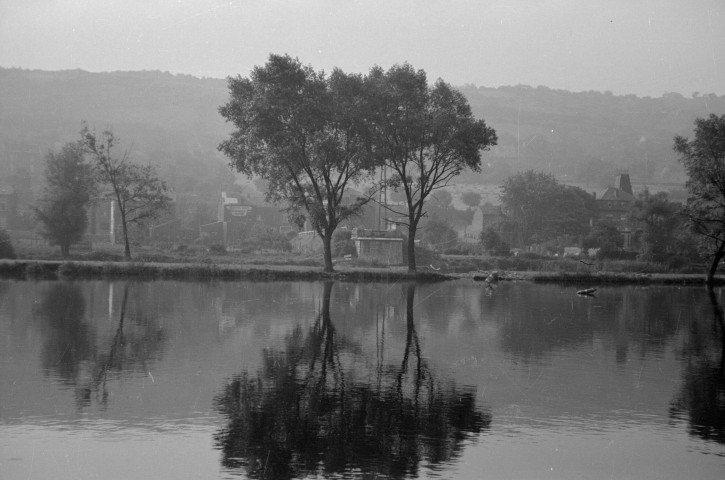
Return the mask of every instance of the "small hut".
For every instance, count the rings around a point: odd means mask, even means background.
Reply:
[[[397,231],[357,229],[353,229],[351,237],[357,251],[358,259],[379,262],[388,265],[399,265],[403,263],[403,239]]]

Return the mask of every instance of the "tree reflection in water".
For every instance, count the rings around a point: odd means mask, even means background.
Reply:
[[[129,283],[124,285],[118,320],[110,342],[106,345],[97,345],[94,331],[85,318],[86,304],[80,286],[70,283],[55,283],[49,288],[39,306],[39,316],[46,324],[46,336],[42,356],[42,363],[46,373],[58,375],[65,384],[75,387],[75,397],[78,408],[90,406],[94,397],[102,407],[107,406],[109,396],[107,386],[110,374],[139,369],[147,373],[147,363],[159,355],[164,339],[163,332],[153,319],[147,318],[140,305],[131,316],[131,325],[127,321],[129,306]]]
[[[324,286],[321,310],[315,322],[307,332],[297,327],[287,339],[283,350],[264,350],[263,365],[256,376],[245,372],[229,381],[215,399],[217,407],[228,419],[228,424],[216,434],[215,439],[223,455],[222,464],[228,468],[244,468],[251,478],[292,478],[317,474],[348,474],[392,478],[415,475],[422,461],[437,464],[449,461],[459,455],[466,439],[473,438],[491,423],[491,414],[476,407],[476,391],[461,389],[449,382],[445,385],[437,379],[422,356],[413,316],[415,284],[406,286],[406,339],[401,365],[376,365],[374,379],[358,380],[359,372],[350,367],[350,357],[361,357],[361,349],[337,334],[330,316],[330,299],[333,283],[328,281]]]
[[[708,291],[714,319],[703,323],[695,321],[690,325],[689,339],[684,352],[683,384],[679,393],[672,402],[670,413],[672,417],[678,417],[688,413],[689,433],[704,439],[725,444],[725,321],[723,317],[723,310],[714,291],[711,287]]]
[[[38,315],[45,323],[45,336],[41,360],[46,374],[56,374],[66,385],[74,385],[81,374],[81,366],[92,359],[95,353],[93,331],[85,320],[86,304],[80,286],[70,283],[53,283],[43,297],[39,305]]]

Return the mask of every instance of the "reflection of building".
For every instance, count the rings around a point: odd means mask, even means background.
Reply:
[[[403,263],[403,239],[397,231],[372,230],[360,229],[352,229],[352,238],[358,254],[358,259],[363,260],[374,261],[390,265],[398,265]]]

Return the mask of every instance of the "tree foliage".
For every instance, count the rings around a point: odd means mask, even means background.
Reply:
[[[88,223],[87,208],[96,190],[96,184],[93,172],[93,167],[85,161],[82,146],[78,142],[65,144],[59,152],[49,152],[46,158],[45,175],[46,185],[38,206],[33,208],[36,217],[42,226],[41,234],[52,243],[59,246],[62,257],[68,257],[71,246],[83,239]]]
[[[425,202],[433,192],[447,185],[449,181],[466,169],[480,172],[481,152],[496,144],[497,138],[494,130],[486,125],[485,121],[475,119],[467,100],[462,94],[441,80],[429,87],[424,70],[415,70],[408,64],[394,66],[386,72],[379,68],[373,68],[367,78],[373,105],[371,112],[373,149],[380,162],[384,163],[390,172],[388,179],[389,186],[400,189],[404,192],[407,209],[403,212],[392,209],[393,213],[404,218],[403,224],[408,230],[408,267],[410,271],[416,271],[415,252],[416,231],[420,220],[425,213]]]
[[[131,162],[128,149],[119,156],[114,152],[120,140],[109,130],[103,131],[100,135],[85,126],[81,132],[81,144],[87,154],[91,154],[99,180],[110,188],[107,196],[115,201],[120,217],[124,243],[124,254],[127,259],[131,258],[129,231],[130,225],[142,225],[158,216],[168,209],[171,199],[167,194],[166,183],[159,179],[153,165],[141,165]]]
[[[447,191],[442,189],[438,190],[430,196],[429,205],[437,207],[441,209],[447,209],[452,207],[452,203],[453,199],[451,194]]]
[[[467,206],[471,208],[474,208],[480,205],[482,198],[481,194],[474,192],[468,192],[462,193],[461,197],[461,201]]]
[[[347,255],[356,255],[357,253],[355,245],[352,239],[352,234],[351,230],[337,230],[333,237],[332,247],[334,256],[339,257]]]
[[[682,205],[669,201],[667,192],[650,193],[647,188],[635,201],[630,217],[640,233],[638,240],[641,256],[645,259],[660,262],[666,262],[675,256],[683,256],[687,257],[693,255],[692,240],[684,230],[686,217],[682,213]]]
[[[510,247],[500,236],[493,227],[487,227],[481,231],[481,243],[488,254],[492,256],[503,256],[508,255],[510,251]]]
[[[422,231],[421,240],[429,245],[432,249],[440,252],[455,247],[458,241],[458,236],[456,232],[452,227],[449,222],[442,218],[436,216],[431,218],[421,229]]]
[[[593,197],[580,188],[562,185],[550,174],[530,170],[513,175],[507,178],[501,188],[501,200],[506,214],[517,223],[520,243],[525,245],[535,242],[543,242],[562,235],[586,235],[589,230],[590,220],[596,216],[596,204]]]
[[[698,236],[701,249],[711,260],[707,276],[707,283],[712,285],[717,267],[725,255],[725,115],[719,116],[712,114],[707,119],[701,118],[695,120],[695,138],[691,141],[681,136],[676,136],[674,140],[674,149],[680,156],[680,160],[688,174],[687,189],[689,194],[685,211],[692,232]]]
[[[0,259],[12,259],[16,258],[16,253],[9,235],[4,229],[0,227]]]
[[[248,78],[238,77],[229,79],[230,102],[220,108],[220,114],[236,127],[229,138],[218,147],[231,161],[232,167],[249,176],[257,176],[267,181],[267,199],[285,203],[292,218],[301,224],[307,219],[323,240],[326,271],[333,271],[331,245],[332,234],[342,221],[358,213],[370,197],[345,198],[346,190],[375,169],[368,151],[366,118],[367,100],[362,77],[336,69],[328,76],[288,56],[271,55],[265,65],[255,67]]]
[[[616,258],[624,245],[624,238],[615,225],[605,221],[600,221],[595,224],[587,236],[583,239],[583,247],[587,249],[592,248],[599,248],[598,258]]]

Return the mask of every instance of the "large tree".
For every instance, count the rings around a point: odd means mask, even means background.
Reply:
[[[52,243],[58,245],[63,257],[67,257],[70,251],[70,247],[82,239],[88,224],[87,207],[95,190],[95,182],[92,165],[85,161],[82,146],[76,142],[65,144],[59,152],[49,152],[46,158],[45,175],[46,185],[39,204],[33,208],[36,217],[42,226],[41,234]]]
[[[481,152],[496,144],[497,139],[495,131],[482,120],[474,118],[467,100],[462,94],[440,79],[430,87],[424,70],[416,70],[408,64],[394,66],[386,72],[377,67],[372,69],[367,79],[374,106],[370,115],[373,135],[373,150],[389,171],[387,178],[388,186],[404,192],[406,208],[404,212],[388,207],[396,215],[405,219],[400,222],[408,231],[408,271],[416,271],[415,250],[416,230],[421,219],[426,213],[425,202],[433,192],[446,186],[450,180],[466,169],[480,172]]]
[[[688,175],[687,187],[689,194],[685,210],[692,232],[698,236],[701,249],[711,260],[706,279],[708,285],[712,284],[719,264],[725,255],[725,115],[719,116],[712,114],[707,119],[701,118],[695,120],[695,138],[691,141],[681,136],[676,136],[674,140],[674,150],[680,154],[680,161],[684,166]]]
[[[692,238],[684,227],[686,218],[682,213],[682,205],[670,201],[666,192],[651,193],[646,189],[638,197],[633,206],[630,218],[637,226],[640,251],[642,256],[646,259],[661,262],[670,261],[674,257],[689,257],[695,252],[691,246]]]
[[[580,188],[562,185],[550,174],[529,170],[507,177],[501,188],[501,199],[505,213],[517,224],[520,243],[525,245],[534,242],[543,242],[564,235],[582,236],[588,234],[590,222],[596,215],[596,207],[594,198]]]
[[[120,218],[124,243],[124,253],[126,259],[131,259],[129,229],[130,225],[142,225],[160,215],[167,210],[171,200],[167,193],[167,185],[157,177],[155,169],[152,165],[140,165],[130,161],[128,149],[119,155],[115,151],[119,141],[110,130],[103,131],[100,135],[85,126],[81,132],[81,144],[87,154],[91,154],[99,180],[110,188],[108,196],[116,202]]]
[[[334,232],[343,220],[357,214],[370,197],[346,198],[345,192],[375,169],[369,150],[366,121],[368,105],[362,77],[336,69],[328,76],[288,56],[271,55],[265,65],[254,67],[248,79],[240,76],[229,79],[230,100],[219,112],[236,127],[229,138],[220,144],[219,149],[230,158],[232,167],[249,176],[259,176],[267,182],[266,199],[286,204],[290,216],[300,224],[306,220],[323,240],[325,272],[333,272],[331,244]]]

